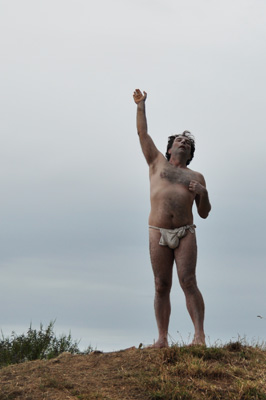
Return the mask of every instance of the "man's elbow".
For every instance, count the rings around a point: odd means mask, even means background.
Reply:
[[[210,212],[206,213],[199,213],[199,214],[202,219],[206,219],[208,217],[209,213]]]
[[[210,206],[206,209],[202,210],[198,210],[198,213],[201,218],[206,219],[208,217],[211,210],[211,205],[208,205]]]

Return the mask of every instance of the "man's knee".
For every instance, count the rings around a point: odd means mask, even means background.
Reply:
[[[195,275],[185,275],[179,278],[180,284],[183,290],[185,291],[189,291],[194,290],[197,286],[196,278]]]
[[[155,290],[158,295],[164,295],[169,294],[171,289],[172,283],[170,281],[166,281],[159,278],[155,278]]]

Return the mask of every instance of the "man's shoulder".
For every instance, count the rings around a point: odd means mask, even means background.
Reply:
[[[187,170],[196,175],[203,176],[200,172],[193,170],[192,169],[187,167]]]
[[[188,170],[192,173],[190,174],[194,177],[192,179],[197,181],[200,182],[200,183],[205,185],[205,180],[203,174],[200,173],[200,172],[192,170],[193,169],[188,168]]]

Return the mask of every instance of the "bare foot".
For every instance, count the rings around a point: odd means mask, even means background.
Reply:
[[[199,345],[206,346],[205,337],[204,335],[200,336],[194,336],[194,338],[191,344],[190,345],[190,346],[194,346]]]
[[[159,340],[152,345],[144,346],[144,348],[164,348],[169,347],[167,339],[160,340],[158,339]]]

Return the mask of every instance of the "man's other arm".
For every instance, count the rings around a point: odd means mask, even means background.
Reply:
[[[147,96],[147,94],[144,90],[143,95],[139,89],[136,89],[133,95],[134,100],[137,105],[137,130],[139,137],[142,150],[148,165],[152,165],[160,153],[156,147],[152,139],[148,133],[147,123],[146,116],[145,107],[145,103]]]
[[[199,181],[192,180],[189,185],[189,190],[195,193],[196,193],[196,195],[195,199],[199,216],[204,219],[207,218],[211,209],[211,205],[209,199],[208,192],[206,188],[206,184],[204,179],[202,175],[199,174]]]

